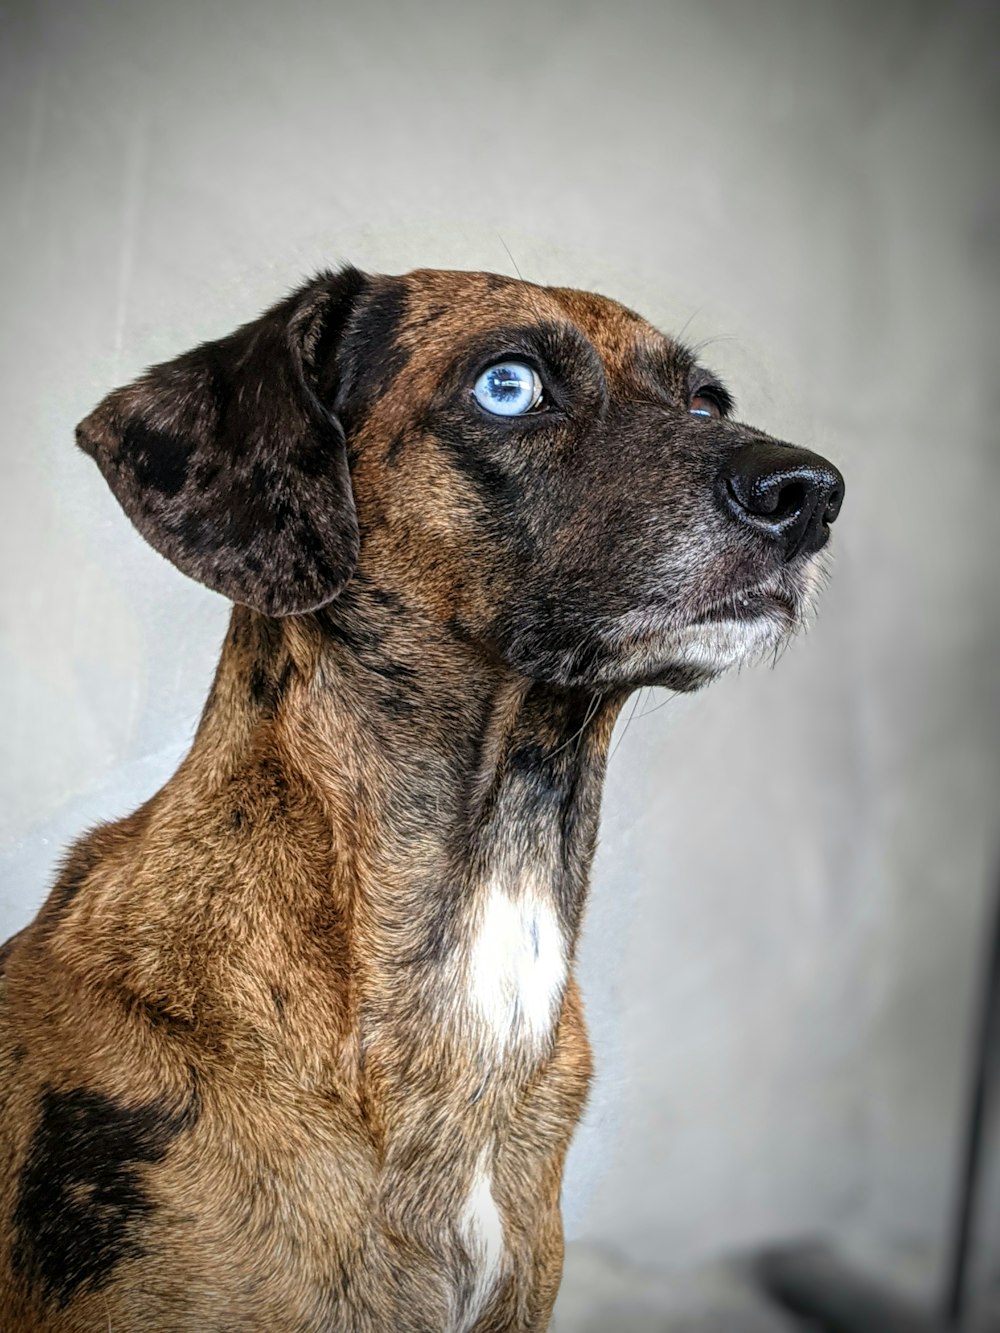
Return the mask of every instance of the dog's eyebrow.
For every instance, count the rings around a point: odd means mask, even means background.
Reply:
[[[712,399],[722,416],[727,416],[734,409],[734,399],[722,381],[710,370],[698,363],[695,352],[679,341],[665,338],[661,345],[638,347],[635,357],[635,366],[638,372],[648,380],[677,396],[687,393],[688,398],[701,394]]]
[[[683,344],[666,338],[652,342],[640,342],[633,351],[633,364],[640,373],[661,383],[676,386],[686,384],[696,364],[695,354]]]
[[[470,351],[488,355],[498,352],[502,355],[505,348],[510,353],[521,351],[542,357],[556,359],[567,352],[574,353],[591,346],[583,334],[571,323],[546,322],[501,326],[483,332],[470,342]]]
[[[492,361],[504,357],[523,355],[537,363],[540,369],[569,384],[583,380],[606,390],[604,370],[599,354],[585,336],[571,323],[547,323],[501,326],[479,334],[467,343],[462,356],[455,368],[456,378],[463,378]],[[446,392],[453,387],[446,383]]]

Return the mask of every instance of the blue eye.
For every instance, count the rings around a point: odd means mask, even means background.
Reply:
[[[473,392],[478,404],[493,415],[512,416],[525,414],[538,404],[542,396],[542,383],[536,371],[527,364],[515,361],[504,361],[491,366],[480,375],[475,384]]]

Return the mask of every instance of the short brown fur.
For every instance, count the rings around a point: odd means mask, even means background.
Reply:
[[[564,1156],[586,1098],[592,1062],[572,967],[612,726],[629,691],[647,680],[690,689],[715,672],[640,656],[632,630],[601,651],[584,641],[595,603],[582,600],[565,644],[537,638],[547,579],[592,600],[585,568],[607,569],[607,603],[617,617],[627,595],[616,569],[661,539],[629,515],[630,493],[654,486],[624,451],[650,437],[653,394],[670,420],[671,457],[649,462],[673,507],[664,519],[682,566],[700,541],[714,585],[682,592],[708,606],[737,582],[772,577],[770,557],[718,519],[701,462],[747,429],[686,419],[694,360],[626,309],[593,294],[539,288],[490,275],[420,272],[399,280],[347,274],[320,277],[257,323],[112,395],[81,427],[81,438],[141,531],[181,567],[238,601],[192,750],[168,784],[134,814],[79,841],[38,917],[0,953],[0,1327],[7,1333],[236,1333],[357,1333],[545,1330],[559,1286],[563,1246],[559,1199]],[[496,884],[537,894],[558,924],[567,970],[548,1029],[529,1041],[521,1014],[495,1043],[467,999],[472,941]],[[566,373],[578,396],[529,460],[471,411],[457,351],[504,328],[550,328],[584,348]],[[484,1294],[476,1286],[483,1258],[462,1217],[483,1171],[502,1224],[502,1255]],[[272,562],[256,535],[267,484],[286,508]],[[779,577],[796,612],[808,578],[805,563]],[[607,444],[585,451],[595,420],[626,460],[616,472]],[[610,556],[600,508],[630,545]],[[226,484],[225,520],[212,488]]]

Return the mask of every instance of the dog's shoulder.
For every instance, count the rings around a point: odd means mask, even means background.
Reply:
[[[0,1327],[13,1330],[63,1327],[50,1321],[85,1292],[100,1290],[111,1272],[135,1254],[151,1204],[145,1173],[164,1158],[175,1139],[198,1119],[199,1107],[187,1064],[145,1034],[150,1024],[111,986],[96,986],[85,965],[85,924],[121,880],[118,859],[137,828],[128,820],[96,830],[76,843],[63,862],[51,892],[34,920],[0,948]]]

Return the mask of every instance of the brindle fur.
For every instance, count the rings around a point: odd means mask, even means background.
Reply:
[[[687,415],[689,396],[710,379],[687,351],[611,300],[482,274],[423,272],[375,279],[351,270],[320,276],[257,321],[111,394],[78,432],[139,531],[178,566],[237,602],[195,743],[174,777],[137,812],[80,840],[37,918],[0,952],[0,1329],[70,1333],[356,1333],[545,1330],[561,1276],[560,1182],[566,1150],[586,1097],[592,1064],[571,965],[594,847],[607,745],[623,699],[644,682],[693,689],[728,663],[674,648],[681,627],[765,581],[777,597],[770,647],[800,619],[816,561],[780,567],[762,542],[723,515],[711,492],[720,454],[760,432]],[[531,1042],[516,1027],[499,1043],[468,1008],[466,947],[491,884],[551,903],[571,969],[549,1033]],[[506,353],[537,359],[559,410],[504,422],[477,409],[468,391],[478,369]],[[477,1259],[459,1223],[478,1166],[486,1164],[503,1224],[504,1259],[483,1304],[473,1302]]]

